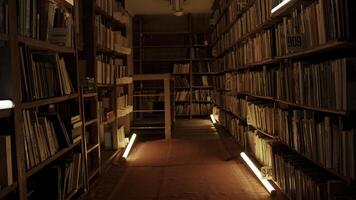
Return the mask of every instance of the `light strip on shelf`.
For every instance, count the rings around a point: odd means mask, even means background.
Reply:
[[[274,188],[266,179],[262,179],[261,173],[250,159],[244,152],[241,152],[240,155],[250,168],[262,183],[267,190],[270,194],[275,194],[275,192],[276,192]]]
[[[215,123],[216,125],[216,121],[213,114],[211,114],[210,117],[214,125]]]
[[[292,0],[283,0],[283,1],[271,10],[271,12],[272,14],[276,12],[276,11],[280,9]]]
[[[137,135],[134,133],[131,138],[128,145],[125,150],[124,155],[123,153],[123,158],[127,159],[125,158],[127,158],[130,151],[132,147]]]
[[[0,100],[0,110],[9,109],[13,108],[15,106],[12,100]]]

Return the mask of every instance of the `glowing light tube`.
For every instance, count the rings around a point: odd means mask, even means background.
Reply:
[[[247,164],[258,178],[262,183],[267,190],[270,194],[274,195],[276,191],[275,190],[273,186],[265,179],[262,179],[261,173],[253,163],[247,155],[243,152],[241,152],[240,155]]]
[[[0,110],[9,109],[13,108],[14,106],[14,105],[13,101],[9,100],[0,100]]]
[[[131,138],[128,145],[125,150],[124,155],[123,153],[123,158],[127,159],[125,158],[127,158],[130,151],[132,147],[137,135],[134,133]]]
[[[281,8],[291,1],[292,0],[285,0],[283,1],[271,10],[272,15],[274,13]]]
[[[214,125],[215,123],[216,125],[216,121],[213,114],[211,114],[210,117]]]

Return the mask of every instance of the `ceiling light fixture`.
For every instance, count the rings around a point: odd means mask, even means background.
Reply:
[[[183,8],[183,0],[171,0],[171,4],[173,8],[174,13],[172,13],[176,16],[182,16],[184,15]]]

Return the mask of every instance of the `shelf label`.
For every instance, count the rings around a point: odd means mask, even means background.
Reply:
[[[304,35],[302,34],[290,34],[288,35],[287,36],[287,47],[288,51],[292,51],[301,50],[304,48]]]
[[[261,167],[261,178],[263,179],[272,180],[272,173],[273,175],[272,171],[272,167],[268,166],[265,166]]]

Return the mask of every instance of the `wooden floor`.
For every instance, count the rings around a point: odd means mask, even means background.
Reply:
[[[209,120],[180,120],[175,123],[174,131],[172,140],[155,140],[140,142],[136,143],[127,161],[123,162],[120,158],[116,159],[108,170],[94,185],[88,194],[82,199],[91,200],[179,200],[227,200],[272,199],[268,193],[245,165],[238,159],[228,159],[236,156],[237,152],[236,147],[234,143],[225,138],[221,139],[212,125]],[[278,195],[276,199],[284,199]]]

